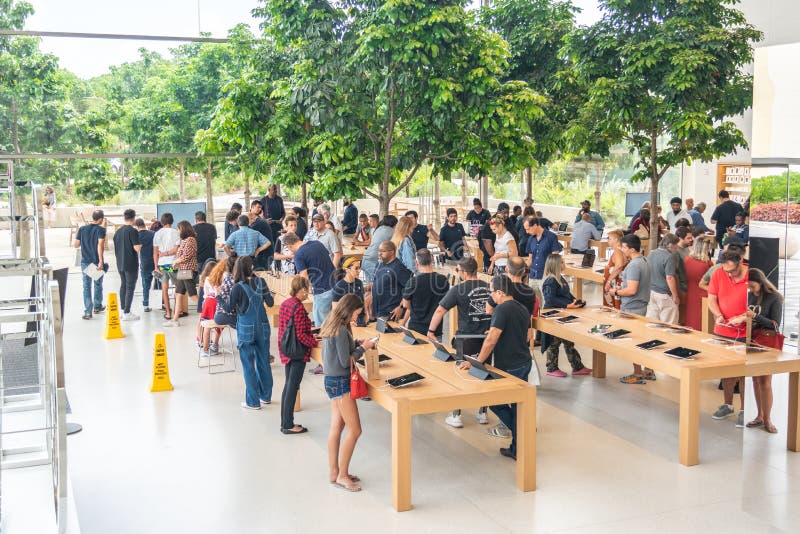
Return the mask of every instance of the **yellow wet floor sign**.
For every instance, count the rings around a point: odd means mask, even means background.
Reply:
[[[156,333],[154,341],[154,356],[152,382],[150,392],[169,391],[174,389],[170,381],[164,333]]]
[[[125,337],[121,329],[117,294],[112,292],[108,294],[108,302],[106,320],[106,327],[104,337],[107,339],[116,339]]]

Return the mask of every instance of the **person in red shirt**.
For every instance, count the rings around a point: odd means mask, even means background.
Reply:
[[[746,342],[746,324],[745,319],[747,310],[748,272],[739,253],[732,251],[726,251],[721,254],[720,261],[722,266],[713,273],[708,288],[708,306],[715,319],[714,331],[716,335],[740,342]],[[732,405],[735,385],[739,383],[740,398],[741,402],[736,425],[740,428],[744,427],[744,382],[743,377],[723,379],[724,403],[713,415],[713,419],[719,420],[729,417],[735,413]]]
[[[298,390],[303,377],[306,363],[310,361],[311,348],[317,347],[318,343],[311,330],[311,322],[303,303],[309,296],[309,282],[307,278],[296,275],[291,282],[290,297],[281,304],[279,311],[278,341],[282,339],[285,331],[293,317],[295,333],[301,344],[307,348],[304,358],[300,360],[292,360],[280,351],[280,342],[278,343],[280,360],[285,366],[285,383],[281,400],[281,432],[285,434],[298,434],[307,432],[307,428],[294,424],[294,409]]]

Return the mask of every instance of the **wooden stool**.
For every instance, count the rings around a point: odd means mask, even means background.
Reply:
[[[205,365],[202,364],[203,357],[200,356],[200,351],[198,351],[198,359],[197,364],[198,368],[206,367],[209,374],[216,374],[236,371],[236,363],[237,351],[236,346],[233,341],[232,329],[227,325],[217,325],[212,319],[201,321],[202,328],[217,328],[221,330],[218,340],[219,353],[213,356],[209,355],[206,359]],[[223,337],[227,331],[229,349],[225,349],[222,345]],[[230,355],[231,364],[228,363],[228,355]],[[222,368],[217,370],[214,368]]]

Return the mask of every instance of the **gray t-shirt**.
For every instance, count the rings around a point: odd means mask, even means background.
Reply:
[[[622,273],[622,287],[626,288],[629,281],[638,281],[638,286],[637,291],[634,295],[621,297],[621,310],[645,316],[649,300],[651,282],[650,281],[651,275],[647,260],[643,257],[639,257],[632,260],[625,268]]]
[[[675,261],[676,275],[677,276],[680,289],[685,292],[688,290],[688,284],[686,276],[685,263],[685,258],[689,256],[690,252],[689,248],[683,248],[679,247],[673,255]]]
[[[587,250],[589,247],[589,241],[592,239],[598,240],[602,238],[602,234],[592,223],[581,220],[574,224],[573,228],[571,241],[570,245],[571,249],[583,251]]]
[[[383,242],[391,240],[394,230],[394,229],[388,226],[381,226],[374,230],[371,238],[371,242],[365,251],[363,258],[363,260],[378,262],[378,247]]]
[[[649,253],[647,259],[650,267],[651,279],[651,291],[661,294],[671,295],[671,291],[666,280],[666,276],[676,276],[675,256],[669,250],[659,247]]]

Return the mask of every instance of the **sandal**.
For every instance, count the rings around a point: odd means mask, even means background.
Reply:
[[[646,380],[650,381],[654,381],[657,379],[654,371],[650,371],[646,373],[645,373],[643,377]]]
[[[773,424],[770,423],[769,425],[764,425],[764,430],[769,433],[774,434],[775,434],[778,432],[776,428]]]
[[[622,377],[618,380],[622,383],[627,384],[646,384],[644,377],[635,374],[631,374]]]
[[[347,484],[336,482],[333,483],[334,486],[340,489],[350,492],[358,492],[362,491],[362,487],[354,483],[351,478],[351,483]]]
[[[361,481],[360,477],[351,474],[349,477],[352,482],[357,483]],[[337,483],[336,480],[334,480],[330,481],[331,484],[335,484]]]
[[[764,426],[764,424],[762,420],[758,419],[754,419],[746,424],[747,429],[748,428],[754,428]]]

